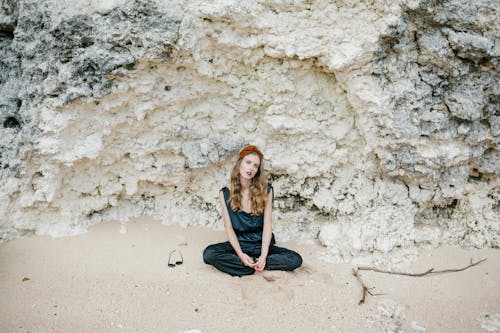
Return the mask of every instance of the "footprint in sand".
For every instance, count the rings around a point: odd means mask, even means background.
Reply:
[[[331,274],[324,272],[320,272],[306,265],[304,265],[294,271],[298,280],[302,282],[307,281],[312,281],[324,283],[328,283],[332,281],[332,277]]]
[[[246,277],[246,281],[241,281],[240,289],[241,291],[241,298],[245,300],[259,302],[264,298],[271,296],[274,299],[279,299],[285,301],[291,301],[294,297],[294,292],[292,287],[286,283],[288,277],[277,280],[271,282],[265,281],[262,277],[258,276],[253,276],[251,277]]]

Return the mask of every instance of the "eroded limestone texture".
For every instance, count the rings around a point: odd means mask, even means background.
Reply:
[[[378,125],[377,130],[387,143],[377,154],[387,174],[403,181],[409,188],[409,196],[417,210],[415,221],[418,228],[432,227],[439,229],[441,241],[456,243],[468,246],[499,246],[498,176],[500,165],[498,146],[499,140],[499,67],[498,58],[500,54],[499,25],[497,17],[499,4],[495,1],[481,1],[473,3],[462,1],[423,1],[417,5],[407,5],[401,19],[390,28],[389,32],[381,37],[381,48],[375,65],[376,73],[381,79],[381,83],[390,95],[387,112],[376,115]],[[389,123],[393,126],[383,126]]]
[[[327,255],[338,260],[398,264],[412,257],[419,245],[444,243],[479,247],[500,245],[500,228],[498,220],[499,181],[498,136],[498,70],[499,34],[496,1],[481,1],[472,5],[465,1],[382,2],[364,1],[109,1],[73,1],[70,7],[65,1],[3,1],[0,16],[1,165],[0,238],[6,240],[28,233],[66,235],[84,231],[91,223],[146,214],[168,223],[222,228],[216,191],[223,186],[238,150],[247,143],[259,145],[266,155],[266,165],[275,189],[275,229],[279,239],[318,239],[327,247]]]

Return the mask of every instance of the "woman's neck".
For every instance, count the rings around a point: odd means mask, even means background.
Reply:
[[[250,186],[250,180],[242,178],[241,176],[240,178],[240,182],[242,191],[243,190],[248,190]]]

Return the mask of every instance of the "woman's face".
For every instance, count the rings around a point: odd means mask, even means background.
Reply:
[[[244,179],[251,180],[257,173],[259,169],[260,164],[260,160],[258,156],[258,155],[252,153],[245,156],[242,160],[239,168],[239,172],[240,176]]]

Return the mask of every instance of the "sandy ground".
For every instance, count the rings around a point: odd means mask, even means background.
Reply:
[[[120,233],[121,223],[106,223],[94,226],[85,234],[66,238],[31,237],[0,244],[0,332],[204,332],[428,332],[500,332],[500,250],[468,250],[453,248],[440,248],[423,252],[417,261],[404,271],[420,272],[432,267],[438,269],[463,267],[472,259],[488,258],[486,262],[462,272],[434,275],[416,278],[362,271],[361,278],[380,296],[368,297],[365,304],[358,305],[361,295],[361,286],[351,273],[352,265],[327,263],[317,258],[323,247],[289,242],[280,244],[300,252],[304,259],[304,266],[279,281],[269,282],[258,276],[235,278],[221,273],[203,263],[201,253],[208,244],[225,240],[224,233],[200,228],[185,228],[162,225],[158,222],[144,218],[128,222],[126,233]],[[181,250],[185,262],[173,268],[167,266],[168,255],[172,249]]]

